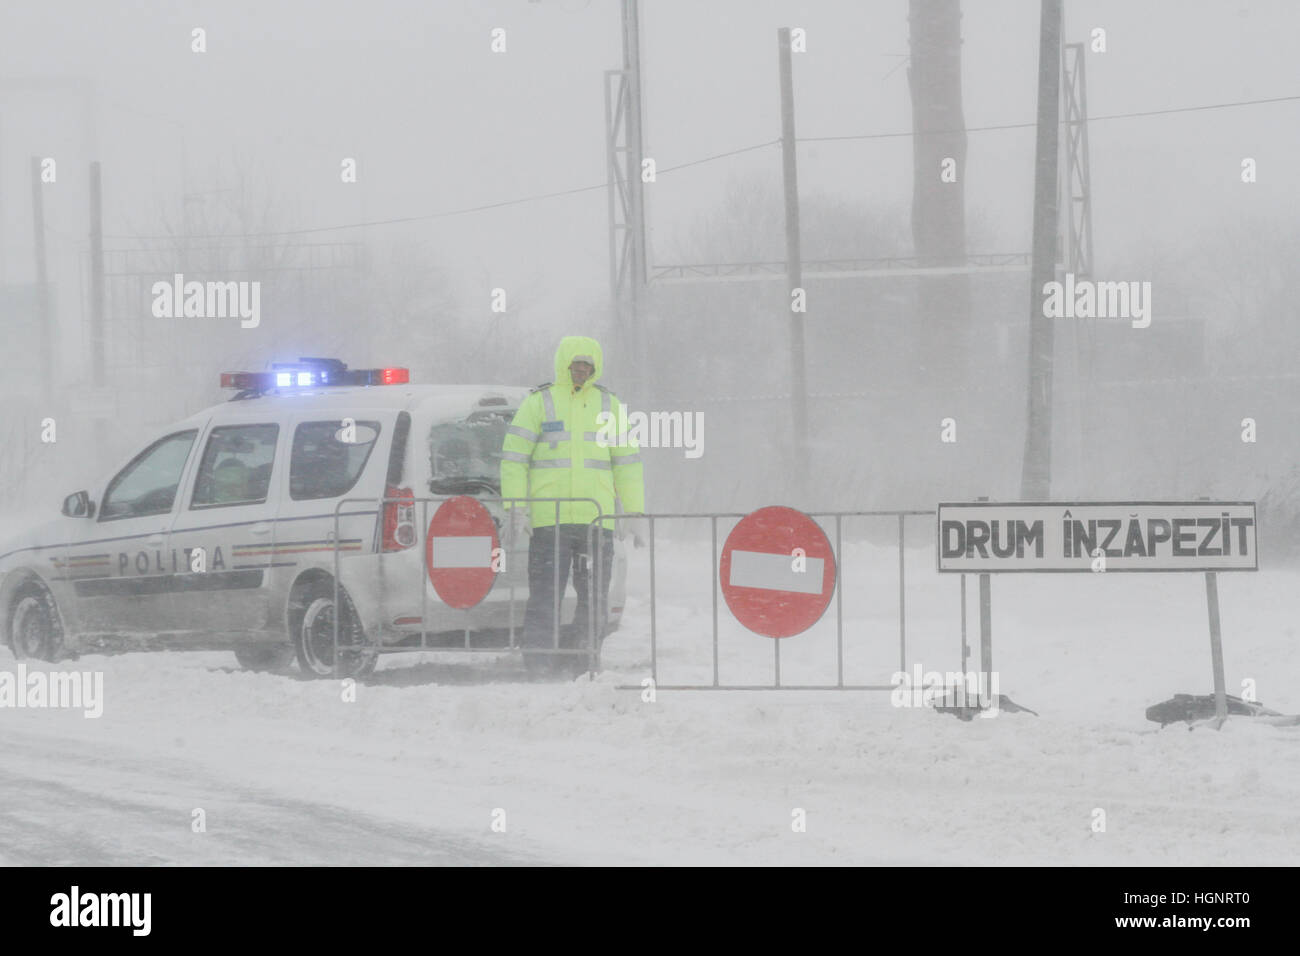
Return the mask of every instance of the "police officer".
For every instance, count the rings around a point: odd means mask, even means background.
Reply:
[[[628,415],[617,397],[599,383],[603,366],[602,347],[592,338],[579,336],[563,337],[555,354],[555,381],[535,388],[525,399],[507,430],[502,449],[501,484],[503,498],[583,498],[598,501],[601,514],[644,512],[644,489],[641,459],[637,447],[618,427]],[[561,603],[572,564],[577,602],[573,623],[560,633],[559,647],[581,648],[603,640],[612,562],[612,526],[593,531],[596,554],[588,554],[590,523],[599,513],[592,501],[561,501],[542,501],[513,503],[506,500],[512,535],[531,528],[529,551],[529,597],[523,622],[524,662],[533,676],[549,672],[578,673],[586,667],[585,656],[551,654],[556,607]],[[596,634],[588,633],[594,592]],[[592,583],[589,564],[599,567],[599,580]]]

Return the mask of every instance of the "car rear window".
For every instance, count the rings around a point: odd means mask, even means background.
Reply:
[[[495,486],[499,483],[500,455],[507,426],[513,415],[513,411],[495,411],[489,412],[477,412],[467,420],[435,424],[431,427],[428,437],[431,483],[431,489],[436,493],[465,481],[480,481]]]
[[[338,497],[349,492],[357,482],[380,434],[380,423],[375,421],[324,420],[300,423],[295,429],[290,462],[290,497],[296,501]]]

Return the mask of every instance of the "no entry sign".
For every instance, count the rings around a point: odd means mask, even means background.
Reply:
[[[426,568],[429,579],[439,597],[452,608],[466,609],[477,605],[492,588],[495,578],[492,563],[493,554],[498,545],[496,525],[487,509],[477,500],[469,496],[459,496],[443,501],[431,519],[426,537]]]
[[[737,620],[754,633],[774,638],[790,637],[806,630],[822,616],[834,592],[836,581],[836,561],[830,542],[818,524],[803,513],[787,507],[771,506],[750,513],[733,528],[725,543],[720,557],[719,578],[724,599]]]

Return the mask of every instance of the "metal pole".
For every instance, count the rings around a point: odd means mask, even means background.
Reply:
[[[982,572],[979,576],[980,617],[980,638],[981,670],[984,675],[985,687],[992,687],[991,593],[991,575]],[[978,501],[989,501],[988,496],[980,496]]]
[[[430,569],[428,562],[430,550],[427,539],[429,524],[427,512],[428,508],[428,499],[421,499],[421,519],[420,528],[424,530],[426,536],[425,547],[421,556],[421,578],[418,586],[421,599],[420,614],[420,646],[422,651],[427,649],[428,619],[428,592],[429,582],[428,573]],[[511,619],[513,623],[513,589],[510,602]],[[385,502],[381,499],[380,512],[382,516]]]
[[[622,75],[606,70],[604,82],[604,92],[606,127],[607,205],[609,231],[609,265],[611,300],[616,310],[620,304],[618,248],[616,222],[616,201],[618,190],[617,181],[615,108],[614,99],[611,95],[611,81],[614,76],[619,76],[619,85],[623,82]]]
[[[1029,296],[1029,387],[1021,495],[1026,500],[1044,500],[1050,496],[1052,419],[1052,381],[1054,354],[1054,320],[1043,316],[1043,289],[1055,276],[1058,218],[1057,201],[1058,157],[1062,0],[1041,0],[1041,9],[1032,263]]]
[[[717,516],[713,515],[711,519],[711,554],[712,576],[712,635],[713,667],[713,686],[717,687],[719,683],[718,663],[719,659],[718,638],[718,602],[717,597],[719,588],[718,573],[717,532]]]
[[[39,365],[42,383],[41,391],[48,400],[53,390],[52,380],[54,368],[53,355],[54,344],[49,296],[43,194],[41,175],[41,159],[33,155],[31,159],[31,180],[36,274],[37,320],[39,327]]]
[[[508,633],[509,649],[512,651],[516,649],[516,639],[514,614],[515,608],[515,589],[513,582],[508,589]],[[514,525],[508,522],[510,512],[504,509],[504,497],[498,501],[507,520],[507,526],[510,530],[510,539],[508,544],[503,542],[503,553],[507,562],[514,560],[513,554],[517,551],[517,533],[514,529]],[[426,511],[422,515],[422,526],[427,529],[427,502]]]
[[[837,686],[843,686],[843,649],[842,578],[842,569],[843,557],[841,525],[842,519],[841,514],[835,514],[836,536],[835,553],[837,562],[836,573],[836,616],[837,638]]]
[[[627,171],[632,239],[632,278],[631,287],[634,298],[638,295],[638,287],[647,281],[643,194],[641,172],[643,148],[639,21],[639,0],[623,0],[622,13],[624,68],[627,74]]]
[[[900,656],[900,671],[906,672],[907,668],[906,659],[905,598],[904,523],[905,518],[903,514],[898,514],[898,544],[899,578]]]
[[[780,648],[781,638],[772,638],[774,649],[774,687],[780,688],[781,684],[780,671]]]
[[[559,649],[559,626],[562,598],[559,587],[559,533],[560,529],[559,518],[560,501],[554,501],[555,515],[554,525],[553,570],[553,649]]]
[[[592,675],[596,667],[595,658],[596,630],[597,621],[600,616],[597,606],[599,602],[601,573],[601,563],[595,542],[603,530],[603,521],[599,521],[599,529],[593,524],[587,525],[587,550],[589,569],[589,593],[587,642],[587,654],[588,674]],[[574,627],[581,626],[575,615]]]
[[[960,578],[961,610],[961,671],[964,676],[968,671],[968,665],[969,649],[967,637],[967,598],[966,575],[961,573]]]
[[[781,101],[783,178],[785,216],[786,260],[788,283],[786,308],[791,310],[790,330],[793,444],[798,459],[806,468],[808,459],[808,441],[807,391],[804,346],[803,313],[793,311],[793,290],[803,288],[802,274],[795,125],[793,95],[790,28],[778,28],[778,45]]]
[[[332,663],[333,677],[338,680],[340,672],[340,655],[339,651],[341,614],[340,609],[340,593],[339,574],[340,570],[339,531],[339,510],[345,502],[341,501],[335,507],[333,517],[333,533],[331,542],[333,551],[333,567],[332,584],[333,602],[332,606],[333,642],[333,659]],[[305,642],[311,639],[305,633],[301,638]]]
[[[626,186],[628,199],[629,273],[627,286],[629,298],[629,338],[633,355],[642,356],[645,339],[642,321],[641,301],[647,279],[647,266],[643,184],[641,177],[641,166],[644,156],[640,54],[639,13],[639,0],[623,0],[621,5],[624,69],[626,76]],[[646,375],[652,364],[639,362],[628,365],[635,372],[631,377],[634,390],[647,388]]]
[[[1227,716],[1226,692],[1220,626],[1220,616],[1216,572],[1206,572],[1205,576],[1214,684],[1216,717],[1217,725],[1221,726]]]
[[[5,285],[5,279],[6,265],[4,244],[0,235],[0,286]],[[0,168],[3,168],[4,147],[3,130],[3,123],[0,119]],[[5,222],[4,207],[4,199],[3,184],[0,182],[0,223]]]
[[[981,669],[985,677],[987,687],[991,687],[992,661],[991,620],[991,575],[982,572],[979,576],[980,613],[980,639]]]
[[[104,271],[103,248],[101,172],[101,164],[97,161],[90,164],[90,207],[91,305],[91,325],[90,336],[93,385],[101,388],[105,382],[104,327]]]
[[[656,598],[655,538],[654,516],[648,516],[649,527],[650,597],[650,628],[652,681],[657,684],[657,631]]]

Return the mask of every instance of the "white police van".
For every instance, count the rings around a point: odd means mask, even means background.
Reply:
[[[222,387],[238,389],[234,398],[163,430],[109,477],[64,499],[61,517],[0,548],[0,636],[17,656],[52,660],[82,651],[137,646],[234,650],[241,665],[258,670],[283,667],[296,655],[303,672],[315,676],[359,676],[373,670],[379,648],[498,649],[515,643],[527,595],[527,539],[501,542],[505,560],[486,599],[467,611],[443,605],[426,574],[423,521],[445,496],[479,496],[500,527],[499,457],[505,429],[528,390],[516,387],[411,385],[405,368],[352,370],[334,359],[305,359],[264,372],[223,373]],[[623,545],[615,541],[607,629],[617,626],[624,604],[626,563]],[[569,596],[560,614],[567,621],[575,602]],[[344,611],[334,624],[336,593]]]

